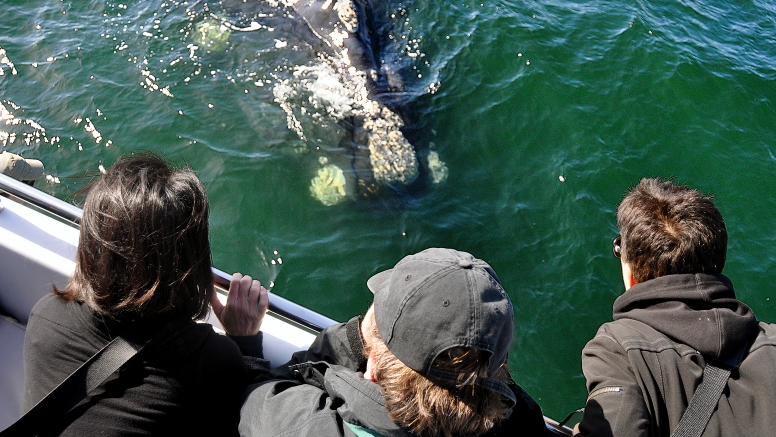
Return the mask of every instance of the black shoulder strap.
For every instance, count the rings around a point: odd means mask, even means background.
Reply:
[[[22,436],[32,436],[37,435],[43,425],[50,423],[65,414],[82,400],[93,390],[101,385],[106,379],[120,368],[138,352],[142,346],[131,342],[120,336],[110,342],[71,374],[19,419],[0,433],[1,437]]]
[[[730,370],[720,368],[707,363],[703,373],[703,380],[693,396],[677,427],[673,432],[672,437],[699,437],[703,432],[715,408],[731,374]]]

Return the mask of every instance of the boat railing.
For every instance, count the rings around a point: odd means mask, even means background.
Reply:
[[[82,214],[81,208],[43,192],[31,186],[0,173],[0,190],[19,198],[26,202],[75,224],[79,224]]]

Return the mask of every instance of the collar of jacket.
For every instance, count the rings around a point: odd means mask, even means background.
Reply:
[[[704,356],[736,366],[740,363],[742,346],[749,346],[757,333],[757,322],[751,308],[736,299],[731,280],[723,275],[693,274],[679,274],[664,276],[636,284],[615,300],[613,310],[613,320],[626,318],[637,320],[646,324],[674,340],[694,348]]]
[[[385,437],[414,437],[411,433],[401,427],[391,420],[385,405],[381,389],[379,385],[363,378],[362,374],[344,367],[323,362],[308,362],[291,366],[291,370],[298,380],[317,387],[327,393],[334,400],[333,405],[338,405],[337,412],[343,421],[369,429]]]

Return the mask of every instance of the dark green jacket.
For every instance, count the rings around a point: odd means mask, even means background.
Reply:
[[[766,323],[758,324],[750,308],[736,299],[731,282],[723,275],[688,274],[666,276],[636,284],[614,302],[614,321],[603,325],[583,350],[582,363],[589,395],[580,431],[581,435],[626,437],[635,436],[671,436],[701,380],[706,362],[713,362],[735,368],[724,392],[702,436],[750,437],[773,435],[773,419],[776,414],[776,327]]]
[[[248,387],[242,408],[239,429],[242,436],[268,437],[279,436],[319,437],[356,436],[356,432],[387,437],[413,437],[411,433],[395,424],[389,417],[379,385],[364,379],[362,373],[365,363],[363,351],[358,333],[359,319],[355,318],[345,324],[338,324],[324,330],[307,351],[297,353],[290,362],[257,379],[256,383]],[[510,418],[486,435],[532,436],[547,435],[540,407],[516,384],[512,386],[518,401]]]

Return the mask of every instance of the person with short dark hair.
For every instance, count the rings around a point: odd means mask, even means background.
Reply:
[[[367,283],[374,296],[374,303],[363,318],[357,317],[324,330],[307,351],[297,353],[290,362],[261,377],[249,387],[241,411],[240,434],[244,436],[422,436],[433,437],[517,435],[546,436],[546,429],[540,407],[511,379],[507,365],[507,356],[513,336],[513,310],[511,302],[492,268],[485,262],[467,253],[449,249],[433,248],[404,258],[393,268],[374,275]]]
[[[32,309],[25,337],[23,411],[29,410],[77,368],[119,335],[145,344],[136,357],[65,416],[45,424],[41,435],[234,435],[237,431],[239,404],[248,376],[240,349],[251,351],[254,357],[261,359],[261,337],[257,334],[268,303],[266,290],[250,277],[234,274],[226,310],[215,297],[208,232],[209,204],[202,184],[191,169],[172,169],[163,159],[149,153],[122,157],[89,186],[82,217],[75,272],[66,287],[42,298]],[[210,301],[232,339],[217,334],[210,325],[194,322],[207,316]],[[244,317],[236,324],[230,314],[237,299],[253,310],[240,312]]]
[[[776,407],[776,326],[757,321],[751,309],[736,298],[732,282],[722,272],[725,264],[728,236],[723,218],[710,197],[688,187],[658,178],[645,178],[626,194],[617,211],[617,224],[621,235],[613,241],[613,253],[621,262],[625,293],[614,301],[613,322],[604,324],[582,352],[582,365],[589,393],[583,418],[576,428],[576,436],[672,436],[680,424],[705,436],[759,436],[772,434],[772,420]],[[694,396],[702,383],[713,384],[712,378],[704,377],[706,371],[715,367],[731,371],[729,379],[722,379],[725,386],[720,397]],[[708,411],[714,411],[707,422],[696,419],[695,410],[682,419],[691,403],[709,402]]]

